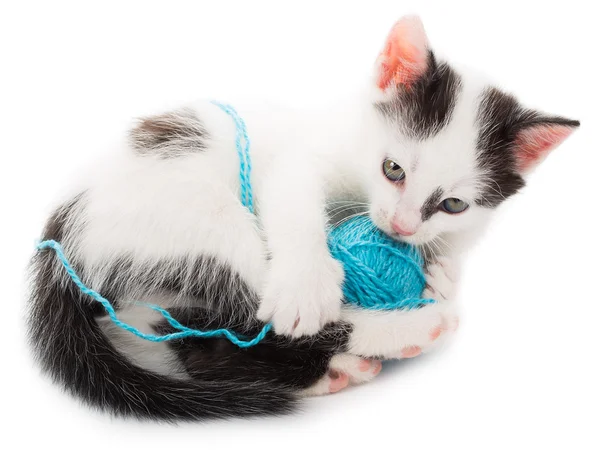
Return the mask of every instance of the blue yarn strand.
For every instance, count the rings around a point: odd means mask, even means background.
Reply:
[[[253,200],[253,193],[251,183],[251,174],[252,168],[250,154],[250,141],[245,122],[231,105],[221,103],[213,100],[211,103],[220,108],[233,119],[236,127],[236,136],[235,141],[236,149],[240,162],[240,176],[241,198],[243,205],[247,207],[250,213],[254,213]]]
[[[46,240],[41,242],[37,246],[38,250],[51,249],[55,251],[59,260],[72,280],[82,293],[91,297],[103,306],[113,323],[119,327],[143,339],[154,342],[161,342],[192,337],[206,338],[217,337],[222,337],[226,338],[234,344],[241,348],[245,348],[253,346],[257,344],[264,339],[266,335],[272,328],[272,324],[266,324],[262,329],[257,336],[250,340],[244,340],[227,329],[221,329],[206,331],[202,331],[189,328],[183,325],[173,318],[168,311],[154,304],[142,304],[162,314],[165,318],[174,328],[179,330],[179,332],[162,335],[147,334],[124,322],[119,319],[114,308],[110,302],[98,292],[86,286],[70,264],[60,244],[54,240]]]

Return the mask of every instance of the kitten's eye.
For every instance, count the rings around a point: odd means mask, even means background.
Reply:
[[[388,159],[383,162],[382,168],[384,175],[391,181],[397,182],[402,181],[405,177],[405,173],[403,168],[393,161]]]
[[[453,214],[460,213],[466,210],[470,206],[462,200],[455,198],[448,198],[441,202],[441,209],[445,212]]]

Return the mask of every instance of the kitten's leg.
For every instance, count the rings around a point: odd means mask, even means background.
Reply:
[[[299,152],[297,161],[284,160],[279,165],[275,164],[263,184],[260,212],[267,239],[267,243],[272,256],[269,267],[265,289],[258,315],[259,319],[272,322],[277,333],[296,337],[315,334],[328,322],[336,321],[340,314],[342,295],[343,270],[339,262],[332,258],[327,245],[323,179],[317,169],[302,158],[304,152]]]

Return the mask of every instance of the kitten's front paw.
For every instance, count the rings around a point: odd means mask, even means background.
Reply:
[[[294,337],[316,334],[325,324],[338,320],[340,316],[343,296],[341,287],[344,275],[342,266],[327,253],[320,256],[311,256],[310,260],[294,259],[273,259],[271,265],[262,301],[257,314],[258,319],[272,322],[276,334],[290,335]]]
[[[352,354],[367,358],[398,359],[411,358],[436,349],[443,345],[456,330],[459,324],[457,305],[450,301],[442,301],[437,303],[423,306],[417,309],[374,312],[368,312],[358,307],[349,307],[344,309],[342,319],[352,324],[352,332],[346,349]]]
[[[425,278],[426,278],[426,287],[423,293],[423,298],[433,299],[440,301],[454,299],[456,295],[458,276],[458,270],[454,261],[447,257],[439,257],[438,259],[427,266]]]
[[[446,302],[443,304],[437,304],[426,306],[429,310],[425,310],[417,316],[417,313],[412,317],[413,323],[410,337],[403,343],[400,351],[392,357],[400,359],[412,358],[421,354],[429,352],[438,347],[453,334],[457,331],[459,320],[455,305],[451,303]]]

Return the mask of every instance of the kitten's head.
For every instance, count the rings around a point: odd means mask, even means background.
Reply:
[[[413,244],[427,244],[441,235],[466,231],[481,224],[497,206],[525,186],[524,176],[538,164],[578,126],[579,122],[523,108],[514,97],[469,76],[460,74],[445,63],[438,60],[430,48],[421,21],[415,17],[405,17],[395,24],[377,61],[373,105],[376,120],[378,158],[371,167],[370,213],[373,220],[381,229],[397,238]]]

